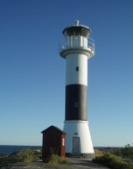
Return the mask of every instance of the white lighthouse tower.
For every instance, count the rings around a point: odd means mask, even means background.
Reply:
[[[91,33],[91,31],[89,27],[80,24],[79,21],[76,21],[76,24],[72,26],[65,28],[63,31],[64,37],[65,35],[66,42],[65,46],[62,47],[60,51],[60,55],[65,59],[66,59],[66,87],[65,110],[65,114],[64,131],[66,134],[66,153],[68,154],[80,156],[89,157],[94,155],[94,151],[92,142],[90,134],[87,116],[87,97],[88,75],[88,59],[90,59],[94,54],[95,53],[94,48],[94,42],[90,43],[90,39],[89,37]]]

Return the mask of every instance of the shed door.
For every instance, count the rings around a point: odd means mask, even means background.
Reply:
[[[73,137],[73,142],[72,146],[73,144],[72,149],[72,153],[75,155],[80,155],[80,137]]]

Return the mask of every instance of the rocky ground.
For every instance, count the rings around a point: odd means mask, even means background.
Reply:
[[[108,169],[108,168],[95,164],[90,161],[89,161],[86,159],[74,158],[70,158],[68,164],[49,164],[40,162],[28,163],[22,163],[20,162],[10,166],[0,168],[3,169]]]

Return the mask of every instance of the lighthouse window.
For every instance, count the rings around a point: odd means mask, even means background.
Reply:
[[[77,65],[76,70],[77,71],[79,71],[79,67]]]
[[[74,105],[75,108],[78,108],[79,107],[77,102],[75,102]]]

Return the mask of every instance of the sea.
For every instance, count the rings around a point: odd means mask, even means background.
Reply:
[[[41,146],[32,146],[18,145],[0,145],[0,154],[6,153],[7,154],[13,154],[11,153],[17,152],[21,150],[28,149],[35,150],[39,151],[37,150],[41,150]]]

